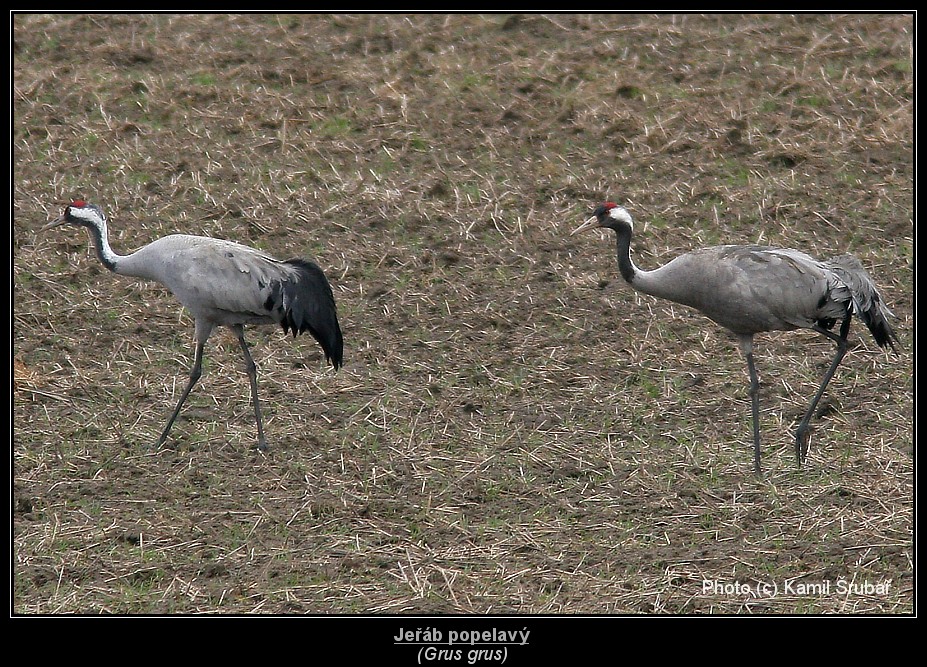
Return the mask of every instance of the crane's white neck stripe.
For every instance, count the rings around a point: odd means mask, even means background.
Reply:
[[[105,219],[96,211],[90,208],[79,208],[71,207],[69,212],[72,217],[92,223],[96,222],[97,223],[101,222]]]
[[[613,219],[626,224],[633,229],[633,222],[630,214],[624,207],[616,206],[609,211],[609,217]]]

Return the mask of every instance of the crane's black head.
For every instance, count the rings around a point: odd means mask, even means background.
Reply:
[[[633,224],[632,219],[628,211],[623,207],[611,202],[604,202],[595,208],[592,216],[579,227],[573,231],[571,235],[596,227],[603,227],[613,229],[617,231],[621,229],[633,229]]]
[[[73,201],[66,206],[62,215],[42,227],[41,231],[45,231],[64,224],[73,224],[88,227],[95,227],[99,228],[105,225],[106,221],[106,216],[100,208],[83,200],[78,199]]]

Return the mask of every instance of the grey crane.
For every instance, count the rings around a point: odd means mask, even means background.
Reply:
[[[113,273],[156,281],[167,287],[195,318],[195,354],[188,382],[158,441],[158,447],[164,443],[190,392],[200,377],[204,346],[216,326],[226,326],[236,334],[246,364],[257,426],[259,450],[267,450],[258,395],[256,367],[244,337],[244,324],[280,324],[286,334],[291,331],[294,337],[307,331],[318,341],[327,359],[336,370],[343,364],[343,340],[332,289],[321,268],[313,262],[298,258],[282,261],[256,249],[230,241],[199,236],[175,234],[158,239],[131,254],[122,256],[115,253],[108,242],[107,219],[101,208],[82,200],[76,200],[66,206],[61,216],[42,227],[42,232],[68,223],[86,228],[91,235],[99,261]]]
[[[809,424],[815,409],[836,369],[847,352],[847,338],[853,314],[860,317],[867,326],[880,347],[894,347],[897,337],[888,319],[894,316],[886,306],[874,283],[857,258],[846,253],[823,262],[797,250],[755,245],[725,245],[694,250],[677,257],[661,267],[648,271],[639,269],[629,257],[633,223],[629,211],[611,201],[596,206],[592,216],[572,232],[572,235],[591,228],[610,228],[617,233],[617,261],[621,275],[635,290],[692,307],[735,334],[748,366],[752,407],[755,472],[760,476],[759,385],[753,355],[753,338],[756,333],[779,330],[812,329],[836,342],[837,352],[796,431],[795,452],[799,467],[807,456]],[[842,322],[837,335],[831,331],[838,320]]]

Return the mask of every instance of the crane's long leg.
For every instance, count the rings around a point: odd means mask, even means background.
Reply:
[[[812,416],[828,384],[845,355],[847,351],[847,338],[852,317],[852,313],[848,311],[842,324],[839,335],[833,333],[818,326],[813,327],[814,330],[835,341],[837,345],[837,352],[817,391],[796,431],[795,451],[799,467],[806,457],[808,449],[808,430]]]
[[[757,476],[761,476],[761,463],[759,417],[759,382],[754,362],[753,351],[753,339],[752,335],[738,335],[740,349],[746,358],[750,380],[750,389],[749,393],[751,397],[754,444],[754,456],[755,472]]]
[[[195,355],[193,367],[191,369],[188,383],[179,400],[158,441],[157,446],[160,447],[165,441],[184,403],[193,387],[201,376],[202,360],[205,342],[197,341],[195,349]]]
[[[745,354],[751,383],[750,389],[750,393],[752,405],[752,413],[754,444],[754,456],[755,472],[757,476],[761,476],[761,461],[760,440],[759,417],[759,383],[756,371],[752,352]]]
[[[241,325],[233,327],[238,337],[238,340],[245,358],[247,372],[249,377],[257,427],[258,435],[258,448],[263,451],[267,450],[267,446],[263,430],[262,417],[259,402],[258,394],[256,366],[251,355],[244,337],[243,327]]]

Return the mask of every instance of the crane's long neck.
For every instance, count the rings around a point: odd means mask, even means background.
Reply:
[[[111,247],[108,240],[108,232],[105,222],[101,225],[93,224],[85,225],[91,236],[97,255],[101,262],[106,268],[115,273],[125,273],[121,269],[120,264],[124,257],[115,253]]]
[[[615,229],[617,236],[617,259],[619,270],[622,276],[635,290],[658,297],[678,300],[678,296],[673,288],[671,276],[667,275],[662,269],[663,267],[648,271],[641,269],[635,265],[630,256],[630,245],[632,234],[632,230],[630,226],[621,225]]]
[[[635,279],[640,274],[640,270],[636,267],[630,257],[630,243],[632,235],[632,229],[628,226],[621,226],[616,229],[617,241],[617,258],[619,270],[623,278],[630,284],[636,288]]]

